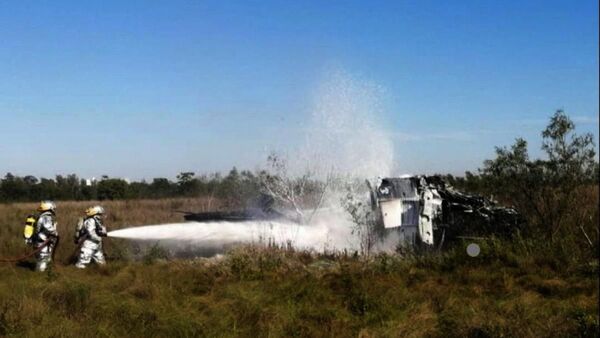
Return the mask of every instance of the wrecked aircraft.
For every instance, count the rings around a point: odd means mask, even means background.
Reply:
[[[507,235],[511,233],[522,225],[523,219],[515,209],[501,206],[494,201],[475,195],[470,195],[457,191],[439,176],[406,176],[408,177],[388,178],[380,179],[374,187],[367,182],[371,191],[371,201],[375,219],[375,224],[382,225],[385,233],[398,232],[401,244],[423,244],[427,246],[442,246],[444,242],[467,236]]]

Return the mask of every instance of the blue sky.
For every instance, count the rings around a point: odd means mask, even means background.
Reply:
[[[271,149],[293,149],[302,143],[302,126],[310,114],[315,89],[330,69],[339,69],[384,88],[382,121],[393,139],[398,172],[450,172],[456,174],[479,167],[484,159],[492,157],[496,145],[510,145],[518,135],[530,140],[532,154],[538,155],[540,133],[551,113],[562,107],[577,123],[579,132],[598,133],[598,1],[257,1],[5,1],[0,3],[0,171],[40,176],[73,173],[86,177],[108,175],[134,178],[173,177],[180,171],[209,172],[237,167],[255,169]]]

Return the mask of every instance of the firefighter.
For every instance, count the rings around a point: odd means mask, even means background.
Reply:
[[[53,253],[58,243],[58,236],[56,218],[56,205],[51,201],[42,201],[38,209],[39,215],[35,224],[35,228],[33,237],[31,241],[37,251],[36,256],[36,271],[45,271],[52,260]]]
[[[105,259],[102,246],[102,238],[107,236],[106,228],[103,224],[103,216],[105,212],[103,207],[99,206],[94,206],[89,208],[85,211],[86,217],[78,224],[75,235],[75,243],[80,245],[80,250],[77,262],[75,266],[82,269],[86,267],[92,260],[100,265],[105,265]]]

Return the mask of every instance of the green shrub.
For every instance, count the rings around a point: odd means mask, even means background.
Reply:
[[[169,258],[169,251],[162,247],[157,243],[156,243],[147,250],[142,259],[145,264],[150,265],[154,263],[158,260],[165,260]]]

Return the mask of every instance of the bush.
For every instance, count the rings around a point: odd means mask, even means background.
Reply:
[[[154,263],[158,260],[164,260],[168,259],[170,255],[168,250],[162,247],[157,243],[156,243],[148,249],[142,259],[144,263],[149,265]]]

